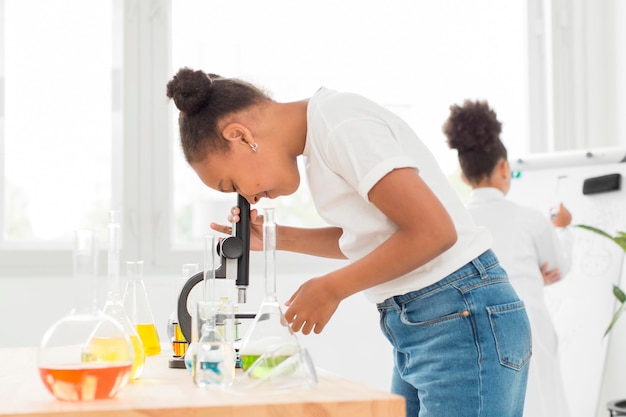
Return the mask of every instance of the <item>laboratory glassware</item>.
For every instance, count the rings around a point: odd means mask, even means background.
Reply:
[[[38,366],[41,379],[48,391],[58,399],[66,401],[87,401],[114,397],[129,382],[133,361],[133,354],[131,342],[122,325],[110,316],[97,309],[96,285],[95,281],[97,274],[97,252],[96,235],[91,229],[75,230],[73,254],[73,288],[76,293],[75,305],[68,314],[56,322],[45,332],[38,350]],[[98,343],[104,339],[108,343]]]
[[[160,342],[153,315],[143,278],[143,261],[127,261],[127,282],[123,300],[124,307],[138,333],[143,345],[144,351],[146,356],[156,355],[161,352]]]
[[[184,358],[189,342],[186,340],[181,328],[178,318],[178,309],[179,295],[187,280],[193,276],[198,272],[199,268],[198,264],[187,263],[182,265],[182,275],[176,278],[174,295],[176,294],[174,309],[168,319],[167,326],[167,334],[172,346],[173,356],[169,362],[169,368],[185,368]]]
[[[233,226],[232,235],[223,239],[219,239],[219,245],[217,250],[221,264],[215,272],[218,280],[228,282],[227,287],[231,288],[234,280],[235,292],[232,299],[240,303],[246,303],[247,288],[249,284],[250,236],[250,205],[244,197],[237,195],[237,204],[240,209],[240,220]],[[185,284],[180,292],[177,311],[180,328],[185,338],[191,341],[191,312],[190,305],[191,295],[198,285],[204,281],[205,275],[203,271],[191,277]],[[236,319],[254,319],[255,313],[240,313],[236,307]]]
[[[120,277],[121,224],[120,219],[121,212],[118,210],[110,210],[109,232],[109,236],[107,258],[108,262],[107,266],[108,293],[103,309],[104,313],[108,314],[115,318],[124,328],[130,339],[133,349],[133,365],[131,371],[131,379],[137,379],[141,374],[145,364],[145,354],[143,344],[135,327],[128,316],[122,302],[119,283]],[[100,340],[100,343],[108,343],[108,340]]]
[[[317,382],[317,375],[308,352],[302,348],[286,320],[278,302],[276,292],[276,225],[274,221],[274,208],[264,208],[263,239],[265,263],[265,297],[251,326],[244,337],[239,353],[241,360],[241,367],[245,372],[236,382],[237,388],[250,388],[270,385],[274,388],[291,388],[305,384]]]
[[[216,249],[215,244],[216,240],[215,236],[204,236],[204,269],[201,274],[202,278],[200,291],[200,294],[195,301],[191,295],[191,290],[185,298],[185,311],[192,310],[189,342],[184,357],[184,362],[186,369],[192,372],[192,377],[195,383],[195,362],[196,358],[197,344],[201,336],[203,321],[209,319],[205,312],[202,319],[198,315],[198,311],[204,312],[204,309],[198,310],[197,303],[200,301],[209,301],[208,292],[214,293],[215,289],[216,267],[215,253]],[[179,309],[181,301],[179,296],[178,307]],[[208,283],[211,279],[211,284]],[[211,285],[211,290],[208,285]]]
[[[225,387],[230,385],[234,379],[235,359],[234,339],[235,335],[235,325],[234,302],[235,285],[233,279],[216,279],[218,267],[216,236],[205,236],[204,243],[204,270],[202,274],[203,279],[200,283],[201,295],[197,301],[191,301],[192,310],[190,343],[185,356],[185,365],[191,371],[193,380],[196,385],[201,387],[215,385]]]
[[[194,302],[192,318],[192,331],[200,335],[194,343],[194,350],[192,360],[192,377],[195,385],[200,387],[211,386],[219,386],[226,387],[230,385],[234,379],[235,365],[235,352],[233,343],[234,315],[232,308],[232,303],[225,303],[221,300],[200,301]]]

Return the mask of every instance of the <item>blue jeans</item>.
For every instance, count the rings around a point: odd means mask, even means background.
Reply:
[[[407,294],[391,297],[378,305],[381,329],[394,348],[395,363],[392,381],[392,392],[406,397],[407,417],[522,417],[531,348],[531,330],[524,305],[510,284],[507,275],[492,251],[487,251],[457,271],[431,286]]]

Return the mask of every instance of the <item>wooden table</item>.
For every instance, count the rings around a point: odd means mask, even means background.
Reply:
[[[228,392],[218,388],[199,388],[194,385],[190,373],[185,369],[168,369],[168,355],[163,355],[148,357],[141,378],[129,383],[115,398],[88,402],[66,402],[57,400],[45,388],[39,377],[36,362],[36,348],[0,348],[0,415],[26,417],[92,416],[139,417],[153,416],[166,417],[345,417],[405,417],[404,398],[368,386],[353,382],[318,369],[319,383],[314,387],[273,394],[251,391],[244,394]]]

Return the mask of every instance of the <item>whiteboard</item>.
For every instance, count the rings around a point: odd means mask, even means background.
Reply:
[[[611,341],[611,335],[602,338],[617,305],[612,292],[612,284],[621,285],[621,278],[624,271],[624,253],[615,243],[606,238],[580,228],[573,228],[574,240],[571,271],[559,282],[546,287],[546,300],[555,325],[559,341],[559,351],[565,391],[572,417],[588,417],[596,415],[596,410],[607,408],[599,403],[607,348]],[[549,209],[562,201],[572,214],[572,224],[588,224],[604,230],[614,235],[617,230],[626,231],[626,149],[613,148],[588,151],[571,151],[537,155],[526,158],[510,159],[513,174],[510,191],[507,198],[520,204],[536,208],[549,215]],[[582,195],[584,179],[616,173],[622,174],[621,190],[595,194]],[[626,320],[626,315],[620,319]]]

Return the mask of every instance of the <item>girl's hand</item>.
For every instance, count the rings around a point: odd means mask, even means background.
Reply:
[[[302,331],[303,334],[307,335],[312,331],[318,335],[322,331],[338,307],[342,298],[334,293],[330,285],[328,279],[320,278],[313,278],[302,284],[289,300],[285,303],[288,307],[284,315],[291,328],[295,332]]]
[[[551,220],[552,224],[556,227],[564,227],[568,226],[571,222],[572,216],[568,209],[561,202],[558,207],[552,210],[551,216]]]
[[[263,250],[263,216],[258,214],[258,209],[250,209],[250,250],[257,251]],[[211,228],[221,233],[232,235],[232,226],[219,224],[212,222],[210,225]],[[239,213],[240,215],[240,210],[238,206],[233,206],[227,220],[231,223],[236,223],[240,220]]]
[[[557,268],[551,269],[553,270],[548,270],[548,263],[546,262],[541,266],[541,270],[543,281],[544,281],[544,285],[549,285],[554,283],[560,280],[561,278],[560,270]]]

